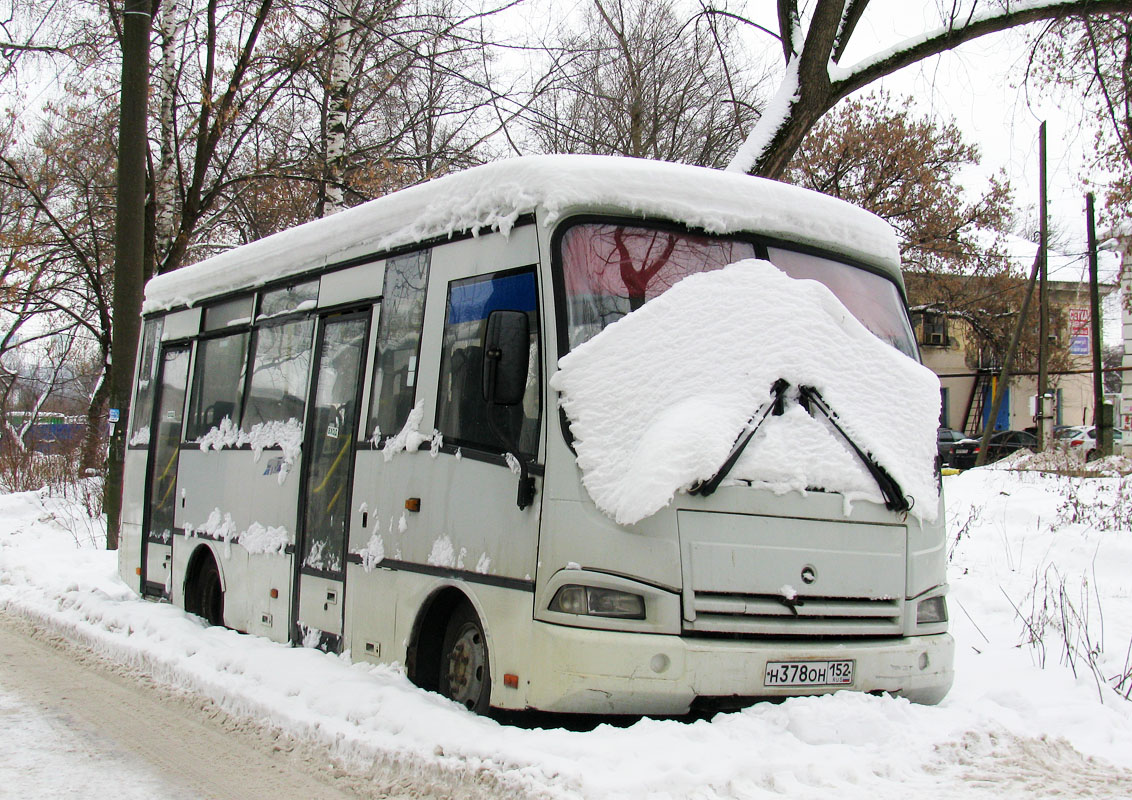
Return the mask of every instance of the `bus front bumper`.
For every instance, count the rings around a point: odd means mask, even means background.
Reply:
[[[554,712],[608,714],[684,714],[697,699],[729,706],[736,701],[822,694],[843,690],[892,693],[926,705],[937,703],[946,695],[953,681],[954,639],[947,633],[894,639],[821,641],[789,640],[727,640],[589,630],[536,622],[529,652],[530,668],[525,687],[525,707]],[[823,662],[852,660],[853,682],[842,686],[764,686],[767,662]],[[500,686],[492,700],[502,707],[509,707],[507,690]]]

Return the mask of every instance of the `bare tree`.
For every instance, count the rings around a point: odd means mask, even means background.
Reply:
[[[41,80],[45,71],[60,75],[77,65],[85,65],[104,51],[107,38],[105,32],[90,24],[88,14],[90,7],[86,0],[75,0],[71,3],[61,3],[56,0],[0,0],[0,77],[9,91],[20,83],[22,62],[31,61],[31,68]]]
[[[493,139],[525,106],[527,99],[508,82],[501,83],[492,70],[492,50],[500,47],[487,23],[520,0],[504,0],[498,5],[471,5],[458,0],[421,0],[401,3],[379,29],[369,28],[371,63],[366,75],[384,77],[376,83],[371,76],[359,86],[360,107],[353,117],[354,138],[350,158],[354,189],[362,200],[452,171],[480,164],[499,155]],[[385,113],[387,125],[374,124]]]
[[[966,275],[996,271],[1004,256],[997,241],[1013,224],[1012,192],[1002,177],[992,177],[980,193],[968,192],[960,182],[961,171],[980,162],[978,148],[965,141],[959,127],[916,114],[913,98],[894,98],[884,92],[846,101],[817,123],[805,138],[784,173],[783,180],[849,201],[870,211],[894,225],[899,241],[905,270],[926,274],[948,273]]]
[[[736,85],[731,62],[738,60],[729,20],[710,16],[681,20],[668,0],[593,0],[577,31],[569,32],[548,48],[553,68],[548,70],[549,79],[527,115],[527,126],[538,150],[553,152],[613,154],[722,167],[757,117],[757,108],[748,100],[758,92],[755,84]]]
[[[201,257],[218,248],[253,239],[455,169],[483,162],[494,154],[489,142],[502,123],[493,116],[491,103],[508,90],[496,87],[487,67],[490,41],[481,22],[501,10],[497,7],[463,9],[453,0],[409,0],[379,4],[326,0],[306,5],[278,0],[270,24],[263,28],[256,65],[262,72],[270,62],[291,72],[278,71],[270,87],[250,84],[245,91],[256,98],[241,105],[241,118],[228,130],[224,158],[216,161],[225,173],[214,183],[209,214],[202,218],[194,236],[194,256]],[[179,146],[194,140],[189,130]]]
[[[289,63],[262,56],[256,48],[273,6],[272,0],[261,0],[249,8],[244,2],[221,6],[220,0],[208,0],[205,9],[189,15],[185,28],[186,43],[180,52],[188,55],[188,63],[180,65],[180,83],[175,94],[172,136],[177,165],[173,179],[176,198],[176,219],[169,241],[157,241],[154,248],[158,259],[156,273],[168,272],[184,264],[199,230],[208,215],[215,211],[232,176],[231,169],[235,154],[253,124],[263,117],[286,81],[302,67],[302,63]],[[172,68],[162,64],[162,73]]]
[[[10,285],[2,306],[12,324],[5,339],[8,348],[25,348],[42,340],[65,335],[78,336],[93,345],[104,377],[109,369],[112,338],[113,197],[114,131],[113,115],[94,116],[80,94],[54,107],[56,117],[28,143],[10,148],[0,159],[0,187],[23,216],[18,224],[19,238],[3,253],[7,264],[21,263],[20,280]],[[84,457],[85,466],[95,466],[100,458],[95,435],[104,417],[109,385],[104,379],[95,382],[86,410],[90,437]]]

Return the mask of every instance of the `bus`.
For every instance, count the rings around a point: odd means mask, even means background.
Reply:
[[[122,578],[143,597],[173,603],[213,624],[370,663],[400,664],[411,681],[471,709],[642,715],[741,706],[761,699],[857,690],[938,703],[952,683],[954,643],[947,630],[945,533],[934,440],[939,384],[925,383],[909,319],[894,231],[881,219],[841,201],[781,183],[703,168],[615,157],[530,155],[445,176],[236,248],[151,280],[146,287],[125,465],[119,561]],[[692,404],[719,381],[734,380],[745,410],[699,411],[691,430],[666,403]],[[685,370],[723,353],[736,360],[716,377]],[[809,455],[809,441],[840,440],[837,458]],[[907,468],[903,461],[922,438],[932,456]],[[637,487],[670,482],[636,511]],[[772,458],[771,426],[786,433],[786,454]],[[696,292],[723,299],[705,314],[690,299]],[[760,478],[759,457],[793,479]],[[600,354],[609,343],[629,353],[623,366]],[[587,379],[586,369],[605,371],[608,390]],[[655,438],[665,423],[677,439]]]

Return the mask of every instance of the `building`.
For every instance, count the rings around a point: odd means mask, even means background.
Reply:
[[[980,433],[990,415],[994,388],[1001,369],[1000,355],[991,352],[971,321],[939,304],[926,307],[913,307],[912,319],[924,363],[941,378],[941,425],[973,435]],[[1049,279],[1047,283],[1050,309],[1050,332],[1060,363],[1050,368],[1049,385],[1055,400],[1051,412],[1054,425],[1088,425],[1093,423],[1094,396],[1091,349],[1089,287],[1084,257],[1049,254]],[[1037,393],[1037,377],[1032,359],[1012,363],[1009,385],[994,428],[1022,430],[1035,426],[1034,403]],[[1112,283],[1101,283],[1101,296],[1112,300],[1102,305],[1102,315],[1115,317],[1116,286]],[[1022,241],[1019,261],[1023,261],[1027,246],[1031,263],[1035,245]],[[1115,263],[1108,257],[1101,275],[1115,275]],[[1132,336],[1132,316],[1125,312],[1125,340]],[[978,281],[976,277],[955,276],[955,280]],[[1132,430],[1132,415],[1128,415],[1125,428]],[[1125,357],[1125,363],[1132,363],[1132,348]],[[1039,299],[1036,290],[1032,302],[1035,309]],[[1132,383],[1126,385],[1126,394],[1132,394]],[[1015,315],[1010,317],[1009,326],[1014,326]],[[1076,280],[1052,279],[1074,276]],[[1110,326],[1109,341],[1115,339]]]

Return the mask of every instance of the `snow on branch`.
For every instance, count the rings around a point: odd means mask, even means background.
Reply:
[[[842,97],[878,79],[931,56],[946,52],[962,44],[992,33],[1000,32],[1029,23],[1081,14],[1096,14],[1126,12],[1132,11],[1132,2],[1125,0],[1039,0],[1032,2],[972,14],[958,26],[954,22],[906,39],[847,68],[841,68],[831,60],[829,67],[829,76],[837,91],[838,97]],[[839,50],[843,50],[847,39],[839,42]]]
[[[755,126],[726,168],[730,172],[746,173],[756,163],[770,147],[779,131],[792,114],[794,105],[800,98],[799,58],[795,55],[786,66],[786,73],[774,97],[768,102]]]

